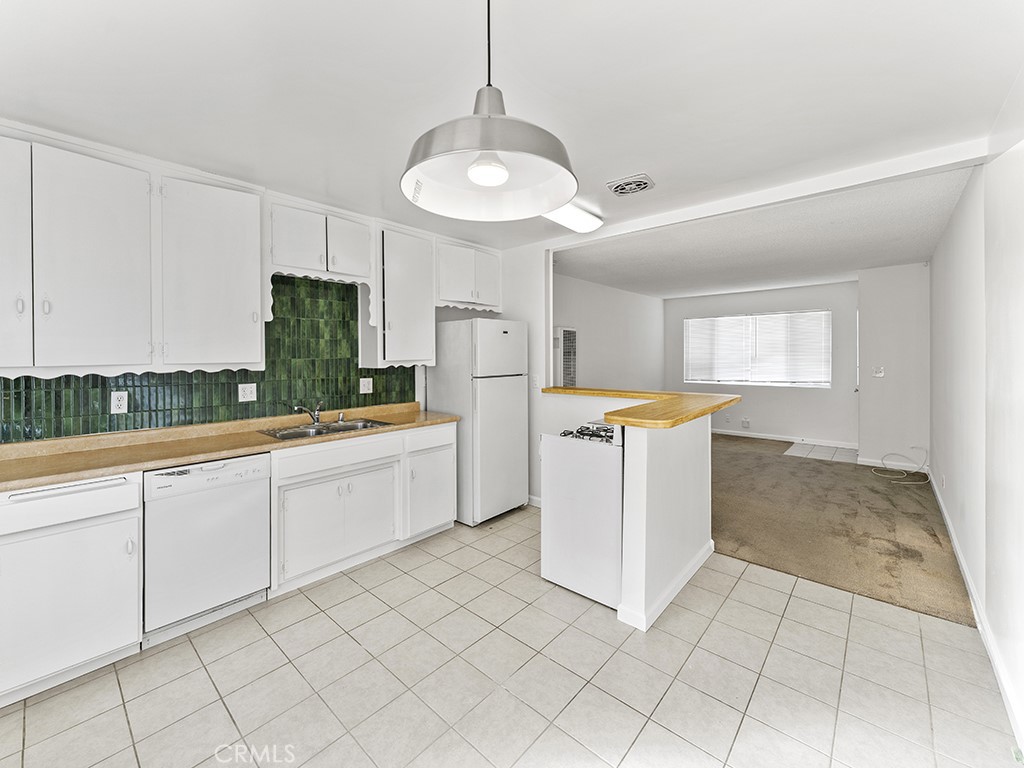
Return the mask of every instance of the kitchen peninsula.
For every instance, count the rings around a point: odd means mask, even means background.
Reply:
[[[595,417],[611,398],[641,400],[645,402],[604,412],[605,422],[624,426],[621,588],[618,617],[624,623],[646,631],[714,549],[711,537],[711,493],[710,414],[738,403],[742,399],[736,395],[619,390],[572,387],[544,388],[543,393],[593,399]]]

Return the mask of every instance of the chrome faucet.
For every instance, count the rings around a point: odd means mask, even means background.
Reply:
[[[315,410],[311,411],[311,410],[301,405],[295,405],[293,408],[293,412],[297,413],[302,412],[310,416],[313,424],[319,424],[321,412],[325,405],[323,401],[318,401]]]

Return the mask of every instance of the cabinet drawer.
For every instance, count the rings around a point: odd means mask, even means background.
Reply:
[[[406,451],[410,453],[446,445],[454,444],[456,439],[454,423],[430,428],[422,428],[410,431],[406,438]]]
[[[128,478],[121,477],[68,485],[7,493],[0,496],[0,535],[35,529],[93,517],[141,508],[141,486],[139,482],[130,482]]]
[[[400,455],[403,450],[403,442],[401,436],[382,436],[378,438],[362,437],[342,441],[338,444],[305,447],[275,452],[276,465],[273,471],[274,480],[278,482],[287,478],[334,470],[342,466],[358,464]]]

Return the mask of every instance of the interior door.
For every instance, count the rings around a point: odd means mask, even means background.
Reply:
[[[527,376],[513,376],[473,380],[474,474],[474,513],[479,516],[479,522],[528,502],[528,435]]]
[[[334,216],[327,216],[327,243],[330,271],[360,277],[369,277],[372,269],[373,245],[371,227],[366,224]]]
[[[0,218],[0,366],[31,366],[33,362],[32,223],[31,199],[32,193],[31,162],[31,145],[26,142],[0,137]]]
[[[290,266],[302,269],[327,271],[327,235],[325,217],[320,214],[280,205],[272,205],[271,212],[272,261],[278,266]]]
[[[44,366],[147,365],[152,359],[150,204],[150,176],[143,171],[37,144],[33,146],[33,197],[35,365]]]
[[[383,235],[384,255],[384,359],[388,361],[410,361],[431,360],[434,356],[434,301],[430,288],[434,278],[432,244],[429,240],[384,229]]]
[[[162,260],[163,282],[164,362],[174,364],[223,364],[258,363],[262,356],[260,267],[260,211],[258,195],[187,181],[168,179],[163,182]]]

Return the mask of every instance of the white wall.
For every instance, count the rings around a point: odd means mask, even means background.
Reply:
[[[936,492],[960,551],[965,576],[978,602],[985,603],[985,400],[983,396],[986,377],[984,179],[984,168],[976,168],[953,214],[931,262],[931,452],[930,465]]]
[[[553,325],[572,327],[577,330],[577,384],[584,387],[644,390],[661,390],[664,377],[663,345],[664,317],[662,299],[629,292],[562,275],[554,274],[553,279]]]
[[[984,172],[985,292],[986,371],[985,376],[985,489],[986,516],[984,618],[990,632],[990,648],[1018,727],[1018,738],[1024,738],[1024,559],[1024,505],[1020,479],[1024,460],[1024,262],[1024,141],[992,161]]]
[[[793,288],[667,300],[665,304],[665,389],[679,391],[727,392],[743,396],[741,404],[712,415],[713,430],[856,448],[858,431],[856,383],[856,332],[857,286],[855,281]],[[702,385],[685,383],[683,373],[683,318],[739,314],[830,309],[833,314],[832,385],[830,389],[741,385]],[[742,417],[750,418],[750,429],[741,428]]]
[[[930,381],[929,316],[930,296],[929,267],[918,264],[859,271],[860,378],[859,463],[880,465],[885,454],[898,453],[908,458],[889,458],[886,465],[913,468],[919,465],[929,444],[929,387]],[[873,375],[874,368],[884,368],[884,377],[878,378]]]

